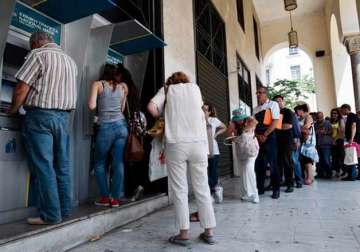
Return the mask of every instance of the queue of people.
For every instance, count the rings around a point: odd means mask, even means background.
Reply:
[[[315,176],[321,178],[331,178],[335,174],[345,180],[360,179],[360,173],[356,173],[358,163],[344,164],[345,152],[344,148],[360,143],[360,122],[356,114],[352,113],[350,106],[345,104],[339,109],[333,109],[329,120],[325,119],[323,113],[317,112],[314,119],[306,104],[296,106],[294,111],[287,107],[284,98],[279,95],[269,99],[267,87],[258,87],[256,93],[258,105],[250,116],[245,115],[241,108],[235,109],[228,127],[218,119],[215,107],[209,103],[204,103],[199,86],[191,81],[184,72],[176,72],[169,77],[164,85],[149,102],[147,109],[153,118],[163,117],[165,121],[163,137],[169,185],[169,192],[175,207],[175,223],[179,233],[169,238],[170,243],[186,246],[189,242],[190,221],[199,221],[204,231],[200,235],[201,240],[211,245],[216,243],[214,231],[216,223],[212,197],[219,203],[221,197],[218,174],[218,165],[220,154],[217,136],[227,133],[234,145],[241,178],[239,195],[242,200],[258,204],[265,190],[272,190],[272,199],[279,199],[281,185],[286,185],[285,193],[294,192],[294,187],[301,188],[303,184],[310,185],[314,182]],[[75,63],[44,31],[32,34],[30,41],[32,50],[16,76],[19,82],[16,88],[10,113],[15,114],[22,105],[27,111],[24,122],[23,135],[29,163],[38,179],[39,199],[39,217],[27,219],[29,224],[39,225],[59,223],[70,215],[71,205],[69,157],[70,153],[69,125],[70,112],[75,109],[77,68]],[[99,81],[94,82],[91,88],[88,103],[89,110],[96,110],[97,115],[94,158],[93,165],[100,196],[95,205],[117,207],[121,205],[124,194],[124,155],[129,134],[128,122],[133,116],[130,111],[135,111],[138,96],[129,71],[122,66],[106,65]],[[190,215],[188,202],[189,182],[192,186],[198,211]],[[111,181],[107,180],[107,165],[110,157],[111,167]],[[270,176],[270,186],[265,186],[267,176]]]

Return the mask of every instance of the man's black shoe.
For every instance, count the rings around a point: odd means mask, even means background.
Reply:
[[[285,193],[292,193],[294,191],[293,187],[287,187],[287,190],[286,188]]]
[[[302,184],[301,183],[297,183],[296,186],[296,188],[302,188]]]
[[[271,197],[271,198],[275,199],[279,199],[280,195],[280,191],[273,191],[273,193]]]
[[[266,187],[265,186],[264,191],[272,191],[272,186],[270,185]]]
[[[356,179],[356,180],[360,180],[360,176],[359,175]]]
[[[354,181],[357,179],[349,177],[345,177],[345,178],[340,179],[343,181]]]
[[[263,190],[258,190],[258,195],[264,195],[265,191]]]

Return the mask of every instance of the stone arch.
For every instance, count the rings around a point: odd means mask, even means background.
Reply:
[[[268,64],[271,60],[271,56],[283,49],[288,48],[288,41],[283,41],[271,47],[266,53],[263,61],[265,66],[269,65]],[[311,67],[313,69],[313,73],[315,82],[316,84],[315,66],[314,62],[314,58],[310,51],[307,47],[302,44],[299,44],[299,51],[303,51],[301,53],[306,55],[308,59],[307,59],[301,63]],[[316,86],[315,84],[316,91],[315,96],[313,95],[309,96],[309,99],[305,102],[308,103],[312,110],[314,111],[318,110],[318,102],[317,104],[318,96],[318,90]],[[281,76],[287,72],[284,72],[284,68],[280,66],[281,70],[275,71],[282,74],[281,75]],[[266,67],[264,67],[264,75],[262,76],[266,76]],[[284,76],[280,78],[288,78],[291,76],[288,76],[284,75]],[[279,54],[283,56],[283,53]]]
[[[338,29],[339,29],[338,23],[335,15],[332,15],[330,21],[330,31],[331,53],[332,65],[335,90],[336,98],[336,102],[338,106],[344,103],[349,103],[353,109],[355,104],[354,98],[354,94],[352,78],[352,73],[351,66],[350,57],[347,52],[345,47],[342,42],[340,34]]]

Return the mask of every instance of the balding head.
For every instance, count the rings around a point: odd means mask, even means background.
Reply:
[[[30,43],[30,48],[33,49],[39,48],[46,44],[54,42],[52,37],[48,33],[40,31],[39,31],[37,32],[36,32],[31,35],[29,43]]]

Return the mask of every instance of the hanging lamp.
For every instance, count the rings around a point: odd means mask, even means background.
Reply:
[[[292,11],[296,9],[297,7],[297,1],[295,0],[284,0],[284,4],[286,12],[287,11]]]
[[[289,33],[288,34],[289,48],[297,48],[299,43],[298,40],[298,36],[297,31],[293,29],[292,19],[291,12],[289,12],[290,14],[291,29]]]

